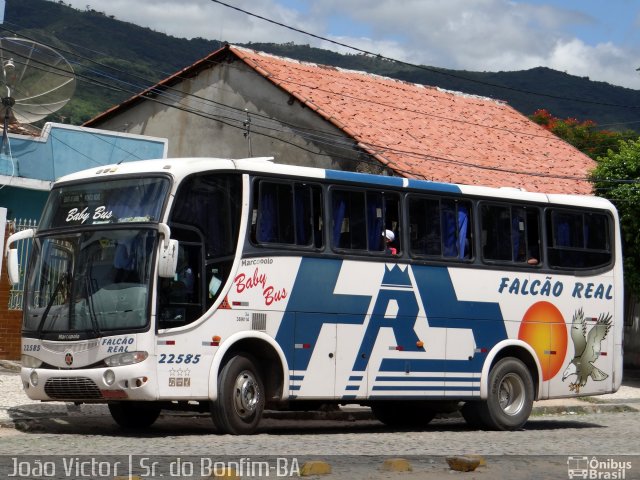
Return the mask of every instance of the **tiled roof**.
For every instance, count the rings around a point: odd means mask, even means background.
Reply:
[[[593,160],[515,110],[504,102],[401,81],[375,75],[297,61],[229,45],[229,50],[266,79],[280,87],[349,135],[366,151],[400,176],[465,184],[518,187],[531,191],[551,193],[591,193],[591,185],[584,179],[595,164]],[[191,69],[202,69],[210,56],[160,83],[174,84]]]
[[[366,150],[401,176],[467,184],[520,187],[530,191],[553,193],[591,193],[591,185],[583,179],[595,165],[593,160],[504,103],[490,99],[418,85],[369,74],[290,60],[243,48],[231,47],[231,51],[270,81],[278,85],[350,135]]]

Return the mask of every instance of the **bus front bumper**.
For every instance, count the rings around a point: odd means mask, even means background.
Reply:
[[[151,362],[144,362],[132,365],[109,368],[75,369],[65,370],[34,368],[21,368],[21,375],[24,391],[30,399],[48,401],[89,402],[102,403],[115,400],[157,400],[158,393],[155,378],[155,370],[151,369]]]

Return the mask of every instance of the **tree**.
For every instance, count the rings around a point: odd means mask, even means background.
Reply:
[[[595,121],[587,120],[581,121],[571,117],[563,119],[554,116],[545,109],[540,109],[528,118],[550,131],[576,148],[594,159],[606,153],[610,149],[617,150],[619,141],[630,138],[636,138],[637,134],[630,130],[619,132],[599,129]]]
[[[609,149],[606,155],[598,158],[598,164],[591,174],[591,178],[597,195],[610,199],[615,205],[618,210],[621,225],[625,276],[626,284],[636,296],[640,296],[640,139],[635,140],[619,141],[616,149]]]

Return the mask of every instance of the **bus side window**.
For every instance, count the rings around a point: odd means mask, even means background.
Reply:
[[[159,328],[169,328],[188,324],[200,318],[211,303],[208,293],[210,278],[209,265],[231,263],[234,255],[237,243],[240,221],[241,176],[237,174],[215,173],[190,176],[178,189],[169,224],[173,238],[178,240],[181,248],[178,271],[173,279],[160,279],[159,300]],[[230,273],[229,269],[220,268],[218,296]]]
[[[366,202],[364,192],[360,191],[347,191],[333,190],[332,194],[333,236],[333,241],[334,247],[344,249],[366,249],[367,242],[366,235],[366,213],[365,206]]]
[[[260,180],[255,183],[253,211],[251,234],[251,241],[256,244],[294,245],[302,247],[312,247],[319,248],[323,245],[322,236],[322,192],[319,186],[299,183],[279,182]]]
[[[367,230],[368,250],[380,252],[385,249],[385,243],[383,240],[384,225],[385,221],[384,217],[383,204],[384,201],[382,193],[378,192],[367,192],[366,198]]]
[[[322,191],[320,187],[316,185],[300,184],[295,184],[294,189],[295,232],[295,244],[301,246],[312,246],[319,249],[323,246],[322,221]]]
[[[399,235],[400,223],[400,204],[398,194],[380,191],[346,190],[331,189],[332,211],[332,233],[333,247],[338,249],[359,250],[383,254],[387,249],[387,245],[382,234],[387,230],[393,231],[394,236]],[[393,247],[399,251],[399,237],[395,237]]]
[[[465,201],[459,201],[447,199],[442,199],[441,204],[442,227],[443,237],[443,255],[446,257],[455,257],[459,259],[470,259],[472,255],[471,247],[470,208],[470,203]]]
[[[294,212],[293,189],[291,184],[261,181],[259,185],[259,201],[258,210],[257,241],[260,243],[269,243],[294,244]]]
[[[401,216],[400,213],[400,202],[399,197],[395,194],[384,194],[384,225],[383,230],[390,230],[394,235],[394,239],[388,246],[395,248],[398,254],[400,254],[402,244],[401,240],[400,221]]]
[[[221,294],[223,290],[224,281],[230,274],[233,263],[233,261],[222,261],[208,262],[205,268],[206,296],[206,308],[209,309]]]
[[[512,249],[512,228],[513,228],[510,211],[510,207],[501,205],[481,205],[481,212],[483,247],[483,258],[487,260],[500,261],[512,261],[513,250]]]
[[[437,256],[441,256],[442,249],[441,240],[440,203],[438,199],[428,198],[422,198],[410,197],[409,204],[409,217],[411,228],[411,251],[414,255]]]
[[[160,328],[174,327],[190,323],[199,317],[202,313],[200,285],[201,274],[200,269],[202,252],[200,245],[192,245],[182,242],[179,247],[178,262],[175,277],[167,279],[161,279],[160,298]]]
[[[537,208],[503,205],[492,205],[482,204],[481,209],[482,249],[483,260],[518,263],[522,266],[534,266],[539,264],[541,260],[540,251],[540,239],[539,212]]]
[[[572,268],[581,269],[603,267],[612,261],[610,221],[607,215],[600,213],[588,211],[572,211],[557,209],[550,209],[547,213],[547,228],[549,243],[548,253],[550,265],[557,268]]]

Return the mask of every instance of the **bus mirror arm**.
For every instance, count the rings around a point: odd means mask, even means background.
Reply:
[[[161,278],[173,278],[175,275],[177,267],[178,253],[178,241],[170,239],[170,229],[168,225],[161,222],[158,226],[159,234],[163,237],[160,243],[158,274]]]
[[[35,237],[35,229],[27,229],[15,233],[9,236],[7,240],[4,254],[7,259],[7,270],[10,283],[15,284],[20,283],[20,274],[18,258],[18,250],[15,248],[10,248],[12,244],[20,240],[26,239]]]

